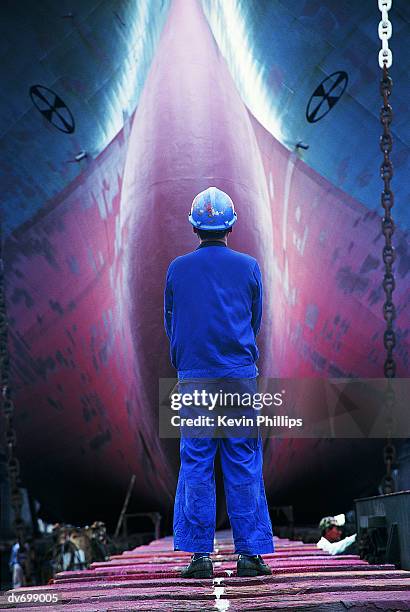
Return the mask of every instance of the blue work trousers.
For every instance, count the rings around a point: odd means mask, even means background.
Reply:
[[[251,555],[271,553],[274,549],[272,529],[267,504],[262,474],[263,458],[262,440],[259,434],[258,437],[246,438],[231,437],[227,438],[197,438],[181,437],[180,446],[181,465],[179,475],[174,510],[174,549],[192,552],[213,552],[216,515],[216,493],[214,469],[214,458],[219,447],[227,508],[232,529],[236,552]]]

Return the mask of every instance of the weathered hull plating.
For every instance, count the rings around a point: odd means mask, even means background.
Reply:
[[[280,143],[254,119],[242,101],[198,3],[176,0],[172,6],[135,114],[102,153],[70,185],[8,238],[6,255],[13,380],[19,450],[25,481],[52,517],[79,520],[97,515],[108,518],[118,511],[131,473],[137,476],[135,501],[148,508],[169,508],[175,488],[177,445],[159,440],[157,432],[157,378],[172,376],[162,321],[162,295],[165,272],[170,259],[195,247],[195,239],[187,222],[187,213],[194,194],[212,184],[228,192],[236,203],[239,220],[231,239],[232,248],[248,252],[260,260],[266,289],[260,367],[264,375],[288,377],[337,376],[380,377],[383,365],[382,337],[385,324],[382,315],[380,217],[321,177]],[[332,498],[332,510],[354,495],[373,492],[382,471],[381,441],[271,440],[265,446],[265,478],[271,502],[304,506],[304,496],[310,492],[308,513],[314,513]],[[396,289],[398,345],[396,349],[399,376],[409,376],[408,335],[409,270],[399,252],[396,267],[399,282]],[[345,474],[354,471],[356,479],[346,478],[345,490],[326,484],[343,461]]]

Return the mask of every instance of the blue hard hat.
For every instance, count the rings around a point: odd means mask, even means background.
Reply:
[[[224,192],[215,187],[210,187],[196,195],[192,203],[191,211],[188,217],[190,223],[197,228],[206,231],[218,231],[225,230],[233,226],[237,219],[237,216],[234,209],[234,205],[230,197]]]

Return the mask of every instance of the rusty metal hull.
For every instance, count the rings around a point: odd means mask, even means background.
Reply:
[[[170,509],[178,464],[176,444],[160,441],[157,431],[157,378],[173,376],[162,321],[162,295],[165,272],[171,259],[194,248],[196,243],[186,218],[193,195],[212,184],[230,193],[240,217],[229,244],[254,256],[261,262],[265,290],[260,369],[265,376],[380,377],[383,361],[382,339],[383,329],[380,255],[382,248],[379,216],[326,180],[280,143],[253,117],[242,100],[198,3],[175,0],[172,5],[136,110],[110,144],[36,214],[8,236],[6,267],[13,378],[19,447],[25,481],[50,515],[76,521],[96,515],[109,519],[118,509],[131,474],[138,476],[134,502],[146,507]],[[382,470],[381,441],[271,440],[265,446],[265,474],[267,491],[273,503],[288,502],[301,507],[310,493],[308,512],[315,514],[325,501],[330,512],[360,493],[373,493]],[[396,351],[399,377],[409,375],[408,315],[409,285],[405,254],[398,253],[397,267],[401,277],[396,291],[398,343]],[[322,486],[342,463],[346,475],[344,487]],[[399,227],[398,240],[406,239]]]

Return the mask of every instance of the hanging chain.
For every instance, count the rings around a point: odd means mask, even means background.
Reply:
[[[392,86],[392,81],[388,74],[387,68],[384,67],[381,82],[381,91],[383,98],[383,104],[380,115],[383,126],[383,133],[380,139],[380,146],[384,158],[380,170],[384,186],[381,196],[381,203],[384,210],[384,216],[382,220],[382,230],[385,240],[383,251],[383,258],[385,269],[383,284],[385,295],[385,302],[383,306],[383,311],[386,324],[386,329],[384,333],[384,345],[388,354],[384,364],[384,373],[386,378],[395,378],[396,366],[393,356],[393,350],[395,346],[396,340],[393,324],[396,314],[395,308],[392,297],[395,286],[395,281],[392,269],[396,254],[392,242],[392,237],[395,227],[391,214],[391,209],[394,203],[394,198],[390,183],[393,176],[393,167],[389,157],[392,147],[392,139],[390,128],[392,117],[392,109],[388,101]]]
[[[388,41],[392,35],[392,25],[388,17],[388,12],[392,6],[392,0],[378,0],[379,9],[382,14],[382,18],[379,23],[378,30],[379,37],[382,42],[382,47],[379,53],[378,59],[380,68],[390,68],[392,64],[392,53],[389,47]]]
[[[383,105],[380,112],[380,120],[383,127],[383,132],[380,138],[380,147],[383,154],[383,161],[380,168],[382,178],[384,185],[381,197],[381,203],[384,210],[384,214],[381,225],[385,241],[383,252],[384,271],[383,286],[385,297],[383,311],[386,327],[383,340],[386,351],[386,358],[384,364],[384,374],[387,379],[387,389],[385,397],[385,405],[388,417],[387,427],[388,431],[383,453],[386,470],[382,483],[383,493],[389,493],[394,492],[394,480],[392,474],[392,469],[395,458],[395,448],[391,438],[392,418],[395,401],[395,396],[391,381],[396,375],[396,364],[392,354],[396,343],[396,337],[393,325],[396,316],[396,312],[392,296],[395,288],[395,280],[393,272],[393,266],[396,255],[392,242],[392,237],[395,227],[391,212],[394,201],[394,196],[390,185],[393,174],[393,167],[390,157],[393,141],[390,129],[393,117],[392,108],[389,102],[393,84],[387,70],[392,66],[392,53],[387,43],[392,34],[392,25],[388,18],[388,13],[392,5],[392,0],[378,0],[379,8],[383,15],[378,28],[379,37],[382,41],[382,47],[379,53],[379,65],[382,70],[382,77],[380,83],[380,90],[383,100]]]
[[[391,379],[387,379],[387,388],[385,392],[385,407],[387,415],[386,423],[387,427],[387,435],[385,445],[383,449],[383,455],[385,466],[385,473],[382,480],[382,490],[384,494],[393,493],[395,490],[395,484],[392,472],[396,454],[396,450],[391,437],[391,431],[393,424],[392,414],[393,414],[395,403],[395,394],[392,386]]]
[[[14,409],[9,384],[9,368],[10,364],[8,348],[8,325],[6,309],[4,265],[3,252],[3,240],[1,222],[0,223],[0,358],[1,380],[1,398],[2,410],[5,422],[5,439],[7,455],[7,469],[10,486],[11,500],[14,512],[14,529],[16,538],[21,541],[22,546],[24,542],[25,528],[22,518],[22,497],[19,485],[19,476],[20,472],[19,463],[15,453],[16,441],[16,435],[13,425],[13,419]]]

